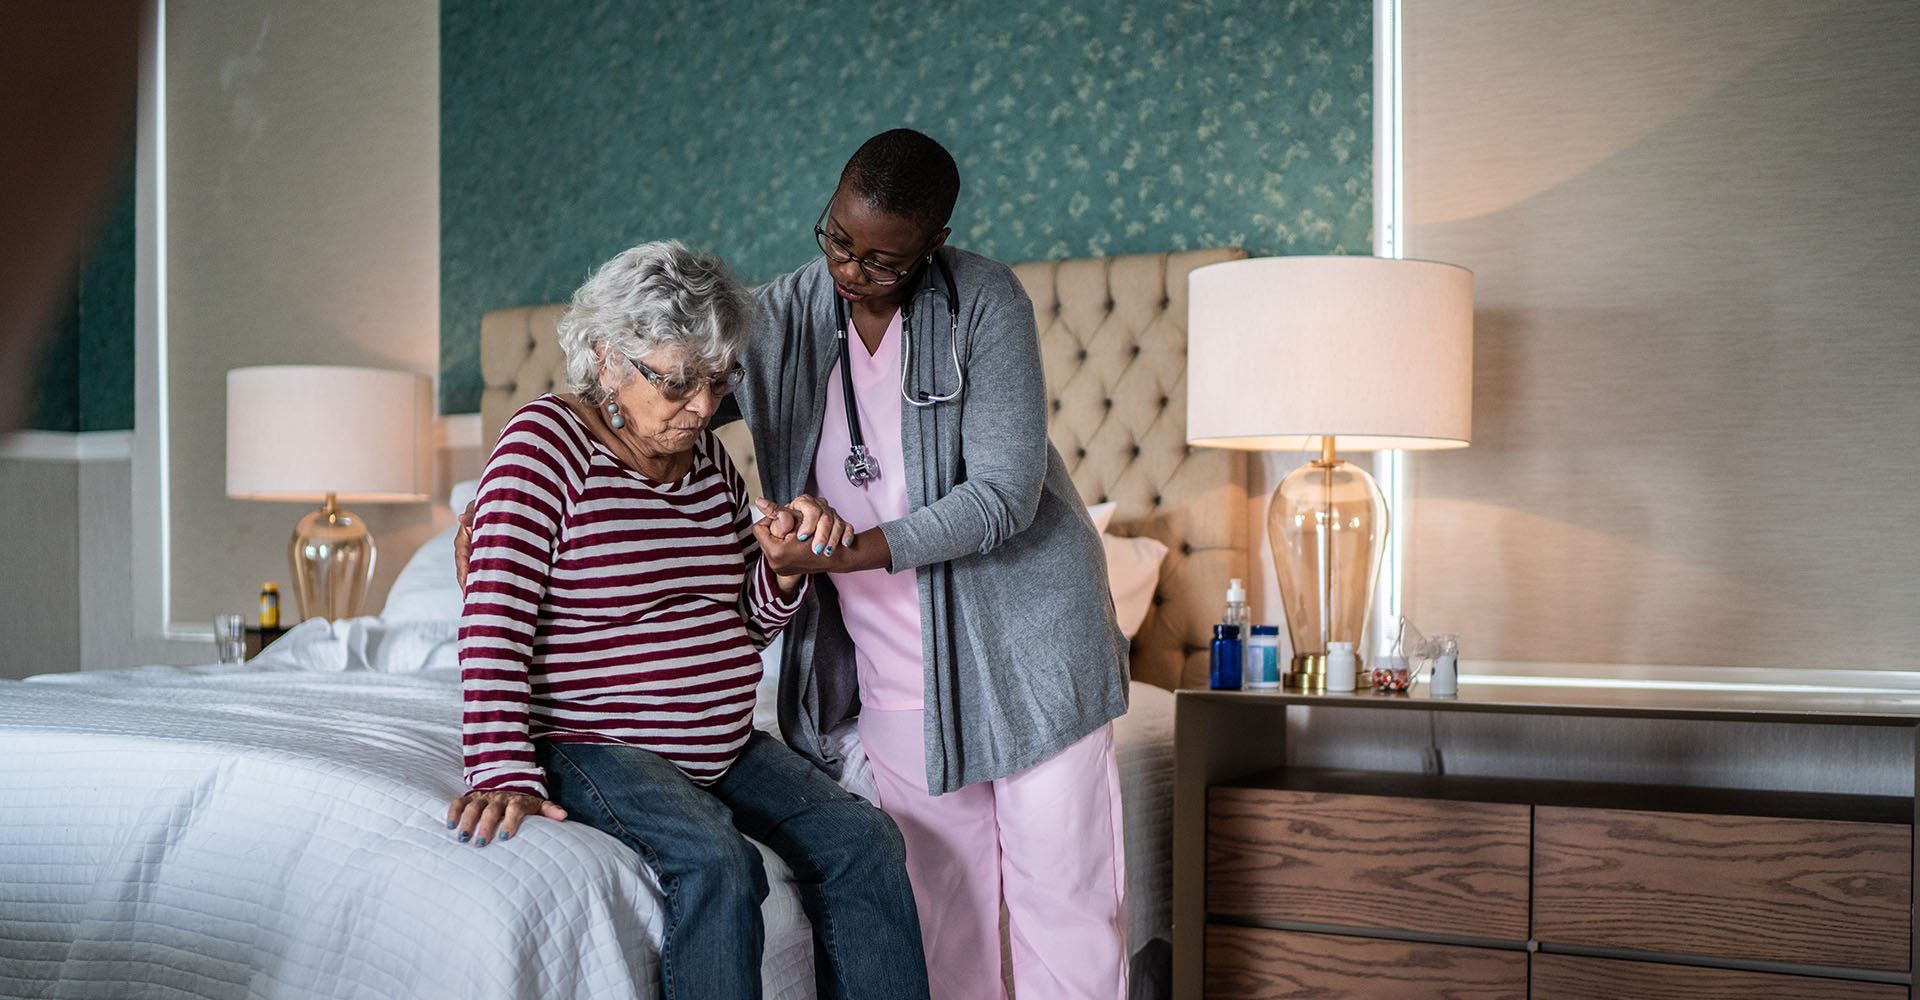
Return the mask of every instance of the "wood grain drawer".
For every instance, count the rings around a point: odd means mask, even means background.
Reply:
[[[1909,967],[1912,827],[1894,824],[1570,808],[1541,806],[1536,811],[1534,846],[1534,936],[1542,942],[1905,972]]]
[[[1217,787],[1209,790],[1206,907],[1213,914],[1524,941],[1528,935],[1528,806],[1234,787]]]
[[[1531,1000],[1908,1000],[1907,986],[1876,983],[1560,955],[1536,954],[1532,958]]]
[[[1318,1000],[1522,1000],[1528,995],[1526,953],[1211,924],[1206,929],[1205,997],[1209,1000],[1277,1000],[1281,998],[1312,998]]]

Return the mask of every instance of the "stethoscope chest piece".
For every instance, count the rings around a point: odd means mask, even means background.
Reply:
[[[881,477],[877,462],[864,444],[854,444],[845,462],[845,473],[850,484],[857,488],[862,488],[868,483]]]

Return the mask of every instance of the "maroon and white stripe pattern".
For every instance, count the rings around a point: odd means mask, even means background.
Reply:
[[[518,790],[546,797],[544,773],[535,763],[533,741],[626,743],[659,753],[703,785],[723,775],[749,736],[762,649],[796,612],[806,588],[784,601],[751,531],[751,515],[742,481],[714,435],[701,432],[690,471],[676,483],[654,483],[622,466],[565,403],[548,394],[526,405],[507,423],[480,483],[460,634],[465,702],[463,734],[466,781],[475,790]]]

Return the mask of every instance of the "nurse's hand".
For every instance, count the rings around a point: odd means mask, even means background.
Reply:
[[[473,517],[477,506],[477,501],[470,501],[466,508],[458,517],[458,528],[454,541],[454,567],[458,584],[463,592],[467,573],[471,550]]]
[[[776,505],[763,498],[756,502],[756,508],[774,522],[776,537],[784,537],[790,524],[793,536],[799,541],[808,544],[816,555],[831,556],[836,550],[854,544],[855,530],[837,514],[825,500],[806,494],[800,494],[784,505]]]

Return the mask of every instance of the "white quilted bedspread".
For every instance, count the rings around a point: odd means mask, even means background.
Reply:
[[[513,841],[480,849],[456,843],[444,826],[446,803],[460,791],[457,673],[440,669],[407,673],[248,671],[155,667],[0,684],[0,996],[31,998],[627,998],[657,995],[654,953],[661,931],[657,886],[636,857],[610,837],[579,824],[529,820]],[[769,999],[812,996],[811,938],[785,866],[768,852],[767,946],[763,966]]]

